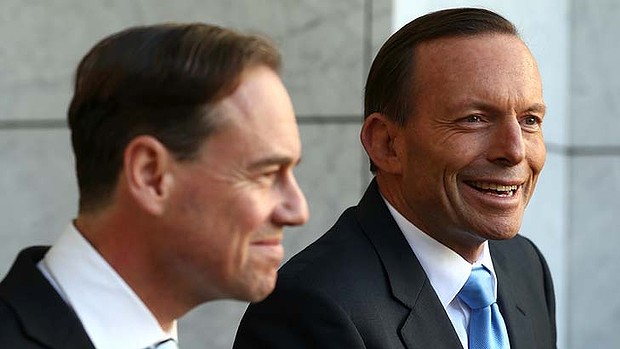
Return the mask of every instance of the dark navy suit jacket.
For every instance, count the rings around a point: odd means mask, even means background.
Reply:
[[[0,284],[0,347],[10,349],[38,349],[42,348],[61,349],[89,349],[94,347],[75,313],[65,302],[36,266],[50,247],[31,247],[21,252],[5,278]]]
[[[328,232],[285,264],[280,270],[276,289],[266,300],[249,306],[241,322],[235,340],[234,349],[290,348],[351,349],[449,349],[462,348],[459,339],[428,278],[380,196],[376,183],[372,182],[358,206],[347,209]],[[548,267],[543,257],[531,241],[521,236],[509,240],[488,242],[498,280],[498,304],[507,326],[512,349],[543,349],[556,348],[555,304],[553,287]]]

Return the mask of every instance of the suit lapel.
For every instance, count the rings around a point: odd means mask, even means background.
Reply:
[[[84,329],[76,315],[66,304],[37,268],[36,263],[41,259],[49,248],[43,247],[34,247],[21,252],[13,266],[2,283],[0,289],[0,297],[4,298],[15,312],[22,323],[24,330],[28,336],[52,348],[94,348]]]
[[[393,296],[410,309],[410,313],[400,330],[403,341],[408,349],[452,349],[461,347],[458,337],[442,305],[430,283],[424,271],[390,213],[379,193],[376,181],[373,180],[359,204],[357,212],[358,218],[364,232],[374,246],[385,268]]]
[[[513,278],[518,278],[521,273],[527,273],[527,271],[511,270],[510,261],[519,259],[512,259],[505,255],[508,251],[502,247],[501,243],[490,241],[490,248],[494,266],[498,281],[498,304],[501,312],[506,324],[511,345],[511,349],[526,349],[535,348],[534,337],[531,321],[527,313],[527,300],[523,298],[529,291],[521,289],[522,284]]]
[[[425,282],[421,289],[411,312],[405,323],[401,329],[401,335],[407,347],[411,349],[421,349],[425,348],[442,349],[447,349],[462,348],[461,344],[455,331],[437,296],[429,282]]]

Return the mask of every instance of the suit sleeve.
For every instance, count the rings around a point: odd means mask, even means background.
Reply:
[[[280,287],[265,300],[259,303],[250,305],[242,319],[235,338],[233,349],[261,349],[265,348],[298,349],[314,348],[329,349],[357,349],[365,348],[363,341],[349,316],[338,304],[318,290],[288,289],[284,287]]]

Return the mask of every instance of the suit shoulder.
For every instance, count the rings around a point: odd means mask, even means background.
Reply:
[[[519,282],[529,289],[529,292],[534,292],[538,290],[544,290],[548,297],[553,295],[553,287],[551,274],[547,263],[541,252],[531,240],[525,237],[519,235],[510,240],[500,241],[490,241],[490,247],[494,265],[502,271],[504,275],[510,275],[512,279]]]
[[[334,285],[334,284],[359,283],[361,275],[381,271],[376,269],[383,269],[374,248],[362,230],[355,218],[355,208],[349,208],[343,213],[335,224],[323,235],[289,260],[281,269],[278,276],[282,283],[288,285],[292,284],[299,285],[306,284],[315,289],[323,284]]]
[[[8,305],[4,299],[0,298],[0,324],[2,324],[2,326],[0,326],[0,332],[1,334],[4,328],[5,330],[5,324],[16,323],[17,319],[15,314],[11,308]]]
[[[18,319],[15,313],[11,307],[2,299],[0,299],[0,340],[3,344],[3,348],[8,343],[15,343],[20,340],[25,340],[24,332]],[[10,345],[7,347],[16,347]]]
[[[519,234],[513,238],[508,240],[502,240],[490,241],[491,250],[498,254],[506,255],[509,258],[519,257],[520,260],[540,261],[544,261],[543,255],[533,241],[526,237]]]

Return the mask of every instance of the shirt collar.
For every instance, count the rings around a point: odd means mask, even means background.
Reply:
[[[449,248],[428,235],[419,229],[409,221],[402,215],[384,198],[386,205],[420,263],[425,272],[439,299],[445,310],[455,298],[468,279],[474,266],[483,265],[491,272],[494,282],[494,291],[496,297],[497,295],[497,281],[487,241],[483,242],[483,250],[481,256],[473,265]]]
[[[156,319],[146,306],[135,293],[84,237],[83,237],[71,223],[43,259],[39,265],[56,289],[78,316],[95,347],[101,349],[130,348],[143,348],[171,337],[178,341],[176,321],[169,333],[163,331]]]

